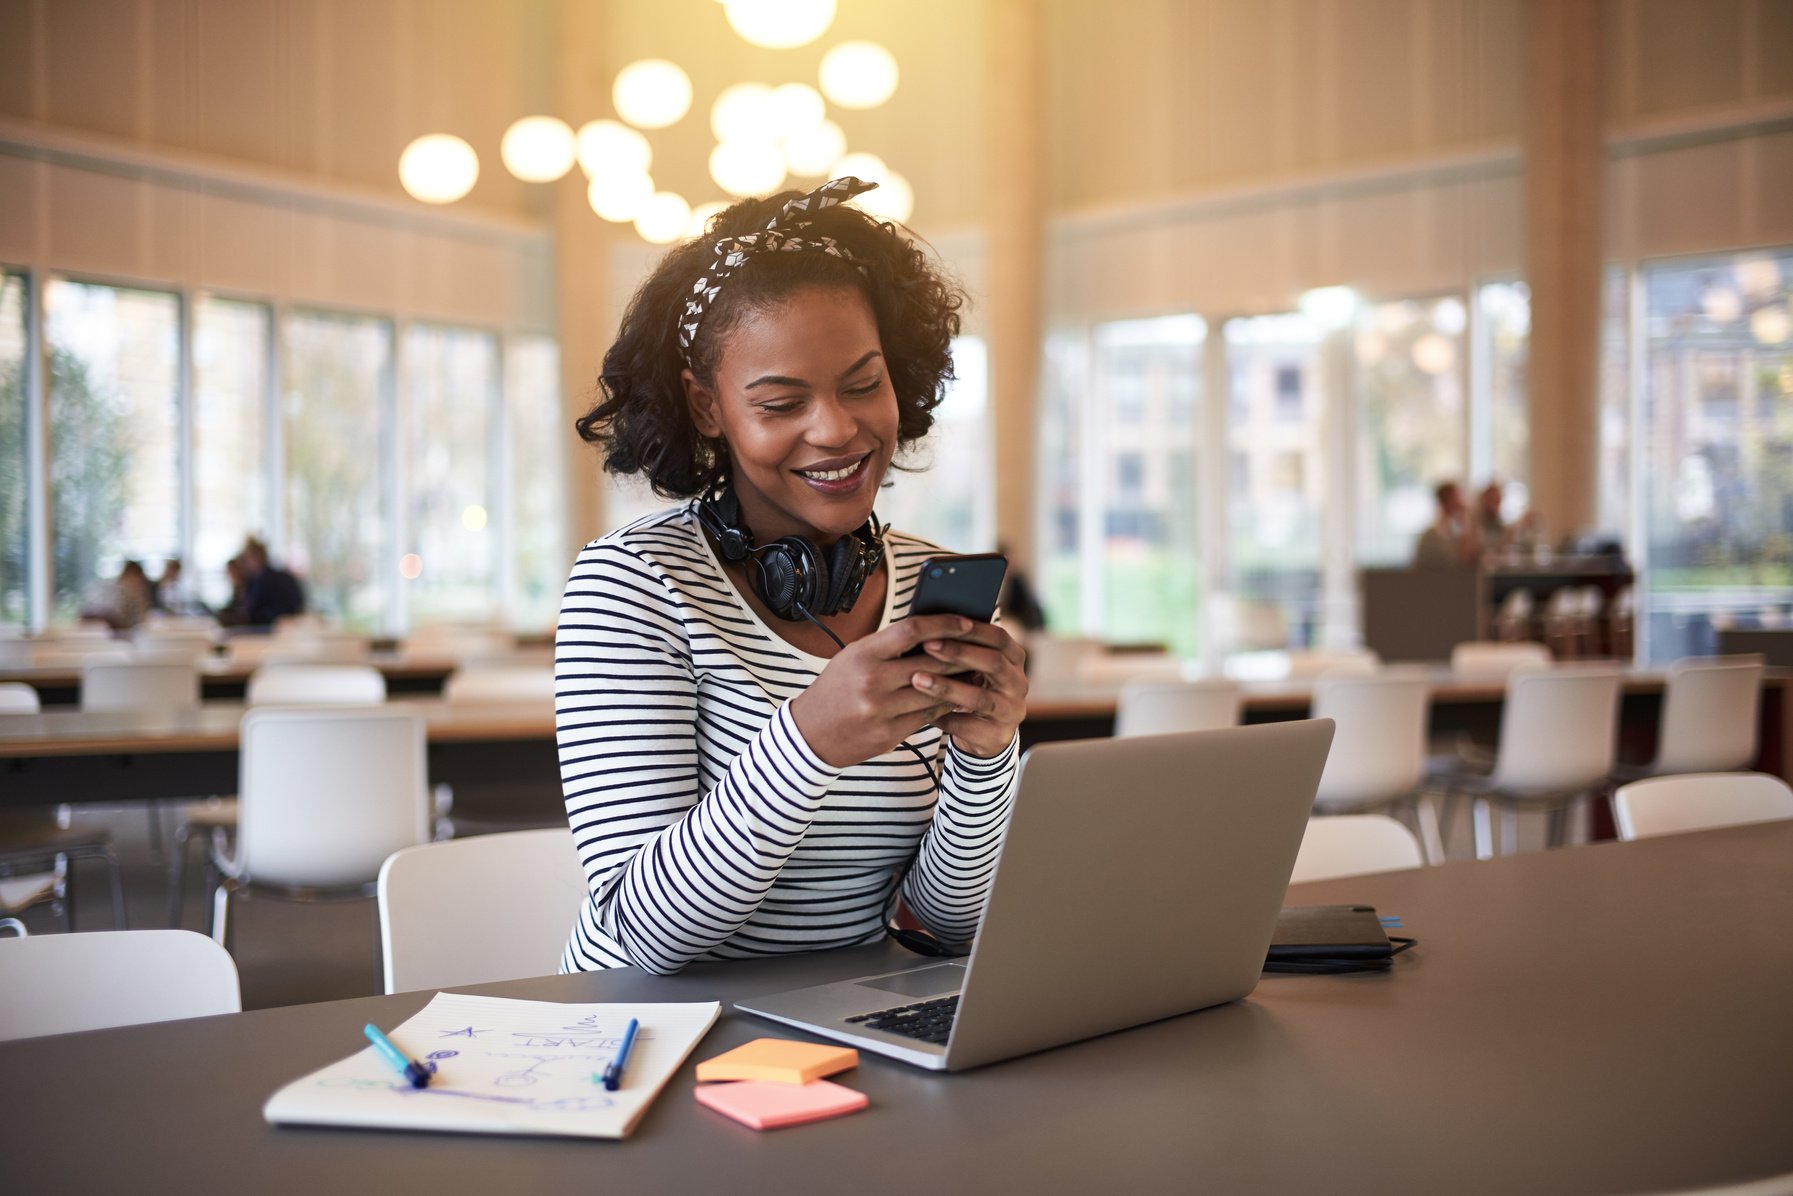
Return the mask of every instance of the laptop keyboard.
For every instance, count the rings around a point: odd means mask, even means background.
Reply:
[[[943,998],[881,1010],[848,1018],[848,1022],[937,1045],[945,1045],[950,1035],[960,999],[958,993]]]

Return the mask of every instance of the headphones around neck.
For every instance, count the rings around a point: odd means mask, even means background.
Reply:
[[[695,509],[701,524],[715,539],[724,562],[731,564],[751,562],[746,574],[755,593],[772,613],[785,621],[798,621],[849,611],[884,557],[883,528],[875,514],[853,534],[841,537],[826,554],[804,536],[786,536],[762,547],[754,544],[751,532],[742,521],[738,499],[731,484],[725,480],[700,499]]]

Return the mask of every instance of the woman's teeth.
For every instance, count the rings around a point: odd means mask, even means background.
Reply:
[[[820,471],[797,471],[803,476],[817,480],[828,481],[844,480],[855,473],[863,462],[864,458],[850,466],[834,470]]]

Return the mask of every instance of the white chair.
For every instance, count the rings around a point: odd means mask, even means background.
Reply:
[[[370,894],[382,864],[393,852],[428,841],[430,818],[423,718],[414,711],[385,707],[251,708],[240,729],[240,826],[234,859],[215,852],[211,863],[221,879],[212,892],[212,937],[229,946],[231,898],[253,887],[301,900]]]
[[[462,666],[449,675],[444,684],[443,699],[449,704],[505,703],[526,702],[552,705],[555,695],[555,680],[552,668],[500,666]]]
[[[1380,657],[1373,651],[1366,649],[1313,649],[1288,651],[1287,679],[1294,681],[1313,680],[1328,674],[1366,676],[1374,674],[1380,668]]]
[[[41,712],[40,695],[33,686],[22,682],[0,682],[0,714],[35,714]]]
[[[1645,770],[1645,775],[1730,772],[1751,768],[1758,749],[1759,712],[1765,658],[1758,655],[1681,659],[1672,665],[1665,684],[1657,754]]]
[[[1614,797],[1615,820],[1620,837],[1625,840],[1718,827],[1793,818],[1793,788],[1778,777],[1759,773],[1725,773],[1721,774],[1687,774],[1646,779],[1620,787]]]
[[[1569,808],[1580,799],[1605,786],[1613,768],[1616,745],[1620,674],[1614,670],[1567,666],[1543,670],[1521,670],[1510,675],[1506,682],[1497,752],[1492,772],[1484,776],[1459,775],[1453,782],[1453,791],[1473,797],[1477,858],[1488,859],[1494,854],[1491,813],[1496,803],[1503,811],[1503,847],[1511,851],[1516,833],[1516,813],[1519,807],[1544,810],[1550,817],[1548,840],[1552,846],[1563,841]]]
[[[1433,807],[1420,801],[1427,767],[1427,732],[1430,708],[1428,677],[1417,672],[1392,672],[1368,676],[1329,674],[1316,681],[1311,717],[1333,719],[1337,727],[1315,798],[1316,812],[1331,815],[1377,810],[1410,810],[1417,821],[1429,862],[1443,862],[1443,847]]]
[[[248,706],[357,706],[382,704],[386,698],[385,678],[377,669],[363,665],[268,664],[252,673],[245,691]],[[169,926],[178,926],[186,888],[185,873],[191,843],[202,833],[213,842],[213,855],[223,854],[229,846],[224,840],[238,823],[239,811],[236,800],[216,800],[187,806],[176,829],[169,878]]]
[[[90,663],[82,670],[80,705],[84,712],[136,710],[162,711],[199,708],[201,701],[200,677],[194,662],[150,660]]]
[[[386,685],[383,674],[369,665],[332,664],[268,663],[252,674],[246,688],[246,700],[250,706],[283,705],[378,705],[386,700]]]
[[[487,835],[408,848],[387,859],[377,878],[385,992],[440,988],[554,974],[585,893],[583,872],[569,832],[565,827]]]
[[[239,633],[229,637],[226,642],[225,653],[228,663],[235,668],[255,668],[265,663],[276,642],[272,636],[258,633]]]
[[[147,659],[184,659],[200,661],[210,658],[214,653],[215,645],[212,635],[203,630],[156,629],[138,629],[132,640],[135,657]]]
[[[1133,681],[1123,685],[1118,698],[1114,735],[1124,737],[1207,730],[1236,726],[1239,722],[1242,702],[1239,686],[1230,680],[1210,679],[1186,682]]]
[[[1532,642],[1471,641],[1454,645],[1451,656],[1451,668],[1454,673],[1490,677],[1504,677],[1521,668],[1549,667],[1554,661],[1545,645]]]
[[[202,935],[180,930],[141,930],[34,936],[0,941],[0,1041],[241,1011],[238,970],[229,953]]]
[[[1403,824],[1385,815],[1364,814],[1334,816],[1310,819],[1291,876],[1290,884],[1326,879],[1422,867],[1424,860],[1419,842]]]
[[[369,637],[346,632],[307,630],[287,635],[277,635],[263,659],[269,663],[354,664],[366,662],[371,654]]]

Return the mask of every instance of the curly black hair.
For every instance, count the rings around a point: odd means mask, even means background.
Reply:
[[[753,255],[729,277],[704,318],[690,350],[689,365],[698,381],[711,388],[729,335],[748,312],[765,310],[800,289],[813,286],[855,288],[866,298],[875,316],[887,367],[899,406],[898,447],[924,437],[954,375],[950,341],[960,332],[964,292],[906,231],[848,204],[817,211],[805,236],[829,235],[853,258],[852,262],[819,251]],[[705,234],[671,249],[630,300],[615,341],[605,355],[598,384],[599,400],[575,425],[581,438],[603,450],[605,470],[620,476],[643,475],[662,498],[679,499],[702,495],[718,480],[725,446],[701,436],[690,417],[680,376],[688,362],[678,343],[677,324],[693,285],[712,265],[716,240],[762,229],[785,202],[801,193],[792,191],[765,198],[742,200],[713,217]]]

